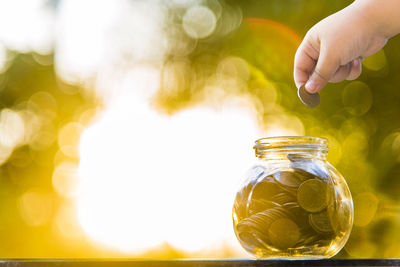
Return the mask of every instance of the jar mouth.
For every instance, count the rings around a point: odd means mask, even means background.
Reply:
[[[269,155],[275,154],[298,154],[309,155],[309,157],[325,157],[328,152],[328,140],[322,137],[304,136],[277,136],[275,137],[268,137],[259,139],[255,141],[254,149],[257,157],[265,157]]]

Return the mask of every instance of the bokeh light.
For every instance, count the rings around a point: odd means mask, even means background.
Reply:
[[[78,166],[72,162],[61,162],[55,169],[53,175],[53,185],[56,191],[61,195],[67,197],[73,197],[77,195],[78,191],[79,178],[77,172]]]
[[[369,224],[374,217],[376,213],[378,206],[379,201],[376,196],[372,193],[368,192],[365,192],[355,195],[353,199],[355,208],[354,207],[355,212],[354,219],[354,225],[358,226],[363,227]]]
[[[194,6],[187,10],[183,18],[182,24],[185,31],[189,36],[193,38],[198,39],[204,38],[212,34],[216,27],[217,20],[215,15],[209,8],[201,6]]]
[[[37,191],[32,190],[27,192],[26,192],[21,196],[20,201],[20,209],[21,215],[27,224],[34,226],[39,226],[44,224],[48,222],[52,213],[53,204],[51,195],[48,193],[44,193]]]
[[[384,52],[384,50],[380,50],[375,54],[363,60],[363,66],[364,66],[368,69],[374,71],[379,71],[383,69],[387,64],[386,56]]]
[[[365,83],[358,81],[354,81],[346,86],[343,90],[342,98],[343,104],[347,109],[349,113],[353,115],[358,116],[365,114],[370,109],[372,105],[373,97],[370,89]]]
[[[81,133],[83,130],[83,126],[78,123],[74,122],[70,122],[62,127],[59,131],[58,137],[58,141],[61,152],[65,154],[67,156],[72,157],[70,158],[78,157],[78,153],[77,144],[78,144]]]

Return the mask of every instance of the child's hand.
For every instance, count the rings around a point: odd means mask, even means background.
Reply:
[[[396,34],[400,25],[400,0],[359,0],[344,9],[326,18],[318,23],[309,30],[296,53],[294,67],[294,79],[297,87],[306,84],[306,90],[311,93],[317,92],[328,82],[337,82],[356,79],[361,74],[361,63],[362,59],[375,53],[381,49],[392,35]],[[394,18],[389,18],[393,14]]]

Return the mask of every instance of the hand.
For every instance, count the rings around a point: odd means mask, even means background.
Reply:
[[[361,73],[361,65],[362,59],[371,55],[383,48],[390,36],[381,30],[385,23],[379,21],[378,16],[372,16],[374,11],[368,0],[355,1],[354,3],[344,9],[324,19],[311,28],[307,33],[296,53],[294,67],[294,78],[297,88],[305,84],[306,90],[310,93],[315,93],[322,89],[328,82],[339,82],[345,80],[355,80]],[[384,5],[382,1],[379,5]],[[381,20],[385,20],[383,15]]]

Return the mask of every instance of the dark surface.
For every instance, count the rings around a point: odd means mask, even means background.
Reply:
[[[138,266],[180,266],[184,267],[189,266],[220,266],[229,267],[233,266],[237,267],[252,266],[400,266],[400,259],[377,259],[343,260],[298,260],[294,261],[282,260],[249,260],[244,260],[166,260],[113,260],[4,260],[0,262],[0,266],[24,266],[28,267],[37,266],[56,266],[63,267],[80,266],[84,267],[95,266],[115,266],[119,267]]]

